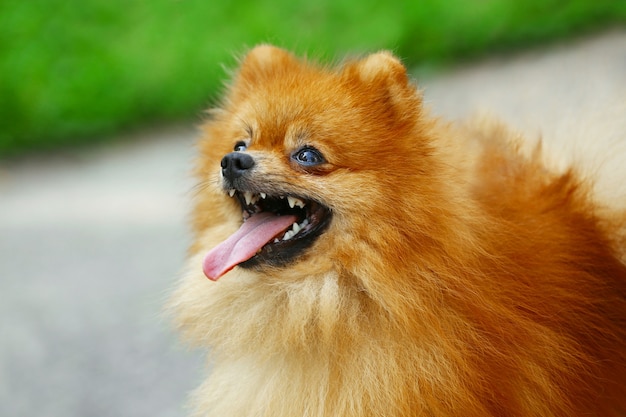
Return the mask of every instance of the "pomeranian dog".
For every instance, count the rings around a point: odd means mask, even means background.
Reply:
[[[330,416],[355,417],[626,416],[626,213],[595,199],[592,183],[573,168],[558,170],[548,165],[538,146],[525,147],[519,137],[494,122],[458,127],[430,116],[400,60],[385,51],[333,67],[308,61],[276,47],[264,45],[252,49],[243,59],[221,103],[204,126],[196,172],[199,183],[193,211],[194,240],[185,275],[171,303],[185,337],[209,350],[210,378],[192,395],[197,416],[313,417]]]

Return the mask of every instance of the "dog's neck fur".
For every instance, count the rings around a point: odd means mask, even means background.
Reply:
[[[441,313],[438,322],[446,324],[445,312],[430,306],[423,311],[422,324],[395,321],[394,315],[375,303],[365,289],[352,284],[358,282],[344,271],[330,270],[323,275],[294,278],[293,284],[286,283],[283,270],[280,283],[272,282],[271,276],[262,276],[237,268],[226,279],[210,285],[197,273],[189,274],[176,299],[184,307],[178,315],[187,336],[200,344],[212,347],[211,356],[214,362],[210,379],[197,391],[194,402],[201,411],[211,410],[211,415],[248,416],[361,416],[446,415],[441,409],[448,406],[439,398],[459,395],[455,387],[461,377],[447,360],[445,350],[451,342],[436,336],[442,329],[429,329],[427,323],[435,321],[433,314]],[[455,398],[456,404],[471,406],[467,399]],[[415,326],[420,326],[421,339],[411,338],[415,333]],[[406,397],[419,399],[419,403],[407,402]],[[395,404],[400,404],[407,409],[389,408]],[[189,264],[197,267],[197,258]]]

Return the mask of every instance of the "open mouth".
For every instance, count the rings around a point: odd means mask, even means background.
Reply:
[[[264,193],[254,194],[250,192],[240,192],[232,190],[228,192],[238,199],[243,209],[242,215],[245,222],[251,217],[260,213],[271,213],[277,216],[295,216],[295,220],[288,229],[282,231],[273,237],[270,242],[260,248],[256,255],[240,265],[245,267],[254,265],[261,262],[265,262],[275,265],[280,265],[290,260],[302,250],[311,245],[322,232],[330,219],[330,210],[317,202],[289,195],[285,196],[269,196]]]
[[[237,265],[246,268],[264,265],[275,266],[282,266],[300,256],[304,250],[311,246],[327,227],[332,216],[330,209],[316,201],[293,195],[272,195],[264,193],[256,193],[231,189],[228,194],[239,202],[242,209],[243,223],[239,230],[207,255],[204,262],[204,273],[214,281]]]

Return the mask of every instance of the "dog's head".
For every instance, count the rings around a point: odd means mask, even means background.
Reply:
[[[421,116],[421,97],[408,79],[403,65],[389,53],[381,52],[331,69],[299,60],[287,52],[271,46],[258,46],[245,57],[220,107],[205,126],[205,139],[201,142],[202,157],[199,174],[217,187],[213,190],[219,195],[200,194],[195,214],[196,225],[200,232],[224,221],[231,225],[230,236],[218,244],[210,238],[201,239],[198,250],[211,249],[204,262],[204,272],[210,278],[215,280],[237,265],[243,268],[262,269],[297,264],[310,271],[320,269],[321,256],[311,259],[312,248],[325,259],[340,264],[349,262],[364,245],[377,244],[396,250],[410,216],[420,222],[420,208],[407,200],[407,195],[426,186],[434,168],[428,160],[432,151]]]

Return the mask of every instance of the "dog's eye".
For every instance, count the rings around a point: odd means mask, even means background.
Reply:
[[[239,151],[245,151],[247,148],[247,144],[243,141],[239,141],[235,144],[234,149],[234,151],[238,152]]]
[[[293,153],[292,157],[297,163],[303,166],[309,167],[319,165],[325,162],[325,160],[321,153],[316,149],[312,147],[305,147]]]

